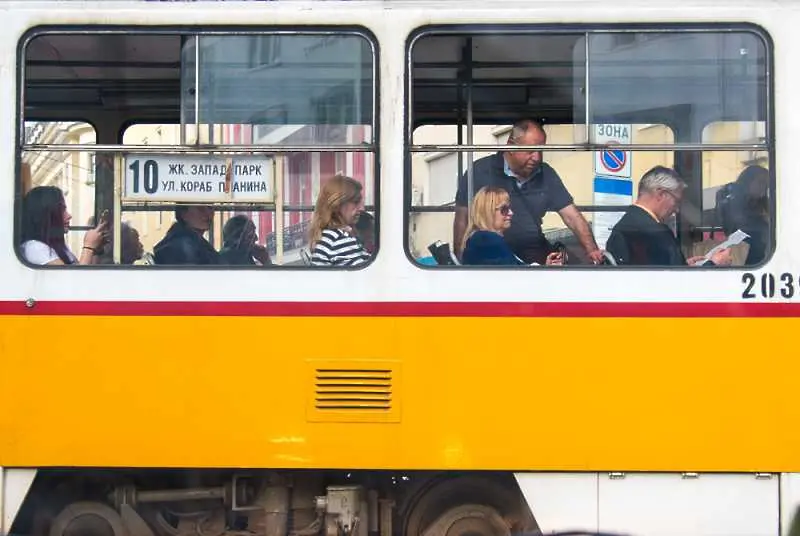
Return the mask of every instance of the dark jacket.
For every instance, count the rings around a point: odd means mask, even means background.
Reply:
[[[758,265],[764,261],[769,250],[769,231],[769,221],[763,216],[757,213],[749,213],[740,226],[741,230],[751,237],[745,240],[750,245],[747,257],[745,261],[745,265],[750,266]]]
[[[224,246],[219,253],[222,264],[235,265],[256,265],[255,261],[250,251],[246,249]]]
[[[675,236],[670,228],[666,225],[657,221],[643,209],[635,205],[631,205],[613,228],[606,245],[606,250],[613,255],[618,265],[649,266],[676,266],[687,265],[686,259]]]
[[[479,230],[473,233],[467,240],[462,257],[462,263],[466,265],[524,265],[523,261],[517,258],[502,236],[492,231]]]
[[[746,187],[738,181],[724,186],[716,193],[716,207],[718,223],[722,225],[725,234],[729,235],[739,229],[748,234],[749,238],[745,240],[749,245],[749,250],[744,265],[751,266],[759,264],[765,259],[768,252],[770,237],[769,219],[764,215],[768,202],[766,198],[754,198],[748,195]]]
[[[209,265],[220,264],[220,257],[216,250],[197,232],[182,222],[178,221],[172,225],[165,236],[154,248],[154,260],[156,265]]]

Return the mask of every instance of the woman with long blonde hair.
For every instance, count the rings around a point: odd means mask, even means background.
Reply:
[[[311,253],[311,264],[315,266],[357,266],[370,260],[370,255],[361,242],[353,235],[352,226],[359,213],[363,198],[363,186],[352,178],[337,174],[323,184],[317,199],[309,233],[309,245]]]
[[[503,239],[503,234],[510,226],[513,215],[509,194],[505,189],[497,186],[487,186],[480,189],[474,197],[470,209],[468,226],[464,236],[462,263],[466,265],[525,265],[523,261],[517,257]],[[546,260],[546,265],[560,265],[563,261],[559,253],[551,253]]]

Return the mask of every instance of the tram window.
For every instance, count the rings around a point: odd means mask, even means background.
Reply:
[[[376,62],[372,41],[354,30],[296,31],[228,35],[198,31],[181,34],[137,28],[128,32],[43,32],[29,39],[22,58],[25,77],[23,120],[30,121],[46,116],[60,118],[69,112],[84,112],[106,128],[96,135],[104,151],[96,155],[98,174],[94,183],[83,188],[97,197],[97,213],[109,212],[113,236],[121,241],[120,249],[108,241],[92,264],[180,265],[309,266],[311,219],[321,189],[338,174],[351,178],[344,186],[352,189],[361,212],[369,213],[360,220],[374,222],[376,181],[375,132]],[[204,254],[185,263],[157,254],[177,217],[202,206],[209,207],[203,223]],[[54,141],[21,139],[22,158],[47,158],[72,152],[61,147],[49,148]],[[220,257],[226,231],[244,233],[246,243],[257,236],[249,254]],[[365,266],[376,252],[376,239],[369,235],[369,249],[358,265]],[[82,251],[82,241],[68,244],[71,251]],[[132,235],[140,245],[125,245]],[[120,199],[114,199],[114,190],[123,192]],[[130,249],[142,250],[132,257]]]
[[[773,152],[769,128],[768,48],[765,40],[748,28],[596,31],[580,27],[573,33],[514,29],[504,33],[502,27],[427,28],[409,40],[410,96],[407,190],[407,253],[417,265],[435,266],[459,264],[471,203],[468,175],[472,161],[472,196],[486,185],[499,185],[511,194],[511,228],[488,241],[489,253],[503,255],[482,261],[483,265],[545,263],[546,252],[565,246],[569,264],[591,264],[597,246],[604,250],[610,231],[638,196],[638,183],[644,173],[656,165],[675,169],[687,185],[677,214],[662,221],[672,229],[684,257],[707,251],[735,229],[718,221],[714,192],[737,177],[725,178],[755,162],[767,169]],[[539,166],[534,151],[508,151],[509,136],[514,122],[530,119],[532,123],[520,123],[514,145],[544,145],[544,165]],[[757,240],[764,254],[745,258],[734,254],[734,265],[758,265],[769,257],[773,248],[768,238]],[[516,164],[518,176],[539,168],[531,183],[507,176]],[[438,241],[448,244],[456,259],[430,250]],[[526,128],[539,132],[540,124],[547,139],[527,135]],[[495,213],[496,222],[479,224],[478,228],[504,225]],[[767,173],[765,198],[775,182]],[[595,145],[607,145],[609,150],[598,152]],[[766,226],[771,228],[774,219],[766,215]],[[474,146],[470,153],[459,146]],[[463,264],[476,264],[472,256]]]

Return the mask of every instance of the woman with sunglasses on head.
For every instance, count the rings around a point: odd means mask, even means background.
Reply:
[[[366,263],[372,257],[354,234],[352,227],[359,214],[362,202],[362,185],[354,179],[341,175],[336,175],[324,183],[319,194],[310,226],[309,240],[311,255],[311,265],[316,266],[354,266]]]
[[[475,196],[469,214],[469,220],[463,247],[462,263],[466,265],[526,265],[523,261],[517,257],[503,239],[504,232],[510,227],[513,214],[511,207],[509,194],[505,189],[495,186],[487,186],[480,189]],[[560,253],[550,253],[546,260],[546,265],[561,265],[563,261]]]
[[[108,228],[107,214],[103,214],[98,225],[85,233],[83,245],[79,259],[68,247],[65,240],[65,235],[72,217],[67,209],[63,193],[59,188],[52,186],[38,186],[29,191],[23,199],[22,220],[21,252],[26,261],[35,265],[68,265],[77,264],[86,265],[97,264],[98,259],[108,238]]]

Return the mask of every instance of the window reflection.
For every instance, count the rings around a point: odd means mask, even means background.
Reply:
[[[366,133],[361,141],[371,142],[370,128],[373,122],[374,62],[372,48],[366,38],[356,35],[317,35],[200,36],[199,66],[196,65],[195,39],[190,40],[182,47],[183,67],[181,75],[185,107],[184,122],[188,124],[258,124],[257,137],[275,144],[342,144],[351,143],[347,136],[348,126],[363,126]],[[305,125],[314,125],[314,129],[305,129]],[[195,107],[200,104],[196,116]]]
[[[760,38],[750,32],[678,32],[626,33],[604,33],[589,35],[589,88],[590,94],[589,115],[592,123],[629,123],[633,117],[647,117],[649,121],[679,126],[677,141],[685,143],[703,143],[701,132],[708,123],[723,118],[754,122],[764,117],[766,78],[765,47]],[[576,115],[585,113],[585,101],[576,98]]]

